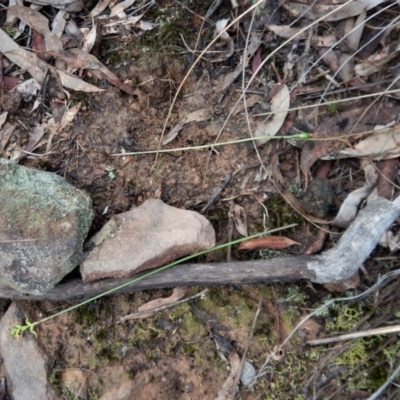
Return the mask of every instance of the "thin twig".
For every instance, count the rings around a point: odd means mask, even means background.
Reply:
[[[395,378],[399,373],[400,371],[400,365],[397,366],[397,367],[387,380],[373,395],[368,398],[368,400],[376,400],[380,398],[380,396],[387,387]]]
[[[352,333],[339,335],[327,338],[312,340],[307,342],[307,344],[312,345],[326,344],[329,343],[365,337],[392,333],[396,333],[400,332],[400,325],[395,325],[397,326],[393,326],[373,329],[368,330],[359,332],[354,332]]]
[[[258,319],[259,314],[261,310],[263,300],[263,296],[261,296],[258,305],[256,312],[254,316],[253,322],[251,327],[250,330],[245,348],[242,357],[239,368],[239,372],[236,377],[234,387],[238,385],[240,380],[244,364],[246,360],[246,356],[252,339],[254,334],[256,323]],[[254,382],[255,384],[255,379]]]
[[[139,311],[134,313],[132,313],[120,318],[120,320],[116,323],[122,323],[126,321],[134,318],[139,317],[144,314],[152,313],[156,313],[176,306],[204,295],[208,292],[208,289],[204,289],[204,290],[190,297],[180,300],[176,301],[172,303],[151,309],[143,311]]]

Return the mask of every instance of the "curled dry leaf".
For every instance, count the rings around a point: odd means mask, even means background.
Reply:
[[[212,114],[209,109],[201,109],[190,113],[187,115],[173,127],[163,141],[163,145],[170,143],[178,134],[183,127],[187,124],[191,122],[200,122],[211,118]]]
[[[382,67],[398,55],[400,50],[400,44],[395,49],[391,49],[387,46],[378,53],[371,55],[368,59],[361,63],[355,66],[355,74],[358,76],[368,76],[374,73],[382,70]]]
[[[114,74],[107,68],[94,56],[80,49],[69,49],[68,51],[56,52],[50,52],[50,54],[63,60],[69,67],[77,69],[87,69],[91,70],[94,75],[99,79],[106,79],[110,83],[125,92],[129,94],[133,94],[133,88],[119,81],[118,77]]]
[[[68,18],[67,14],[65,10],[59,10],[53,21],[52,26],[52,32],[56,37],[61,38],[67,24],[67,20]]]
[[[94,23],[92,27],[89,31],[85,32],[84,33],[83,31],[84,35],[82,42],[82,50],[86,51],[87,53],[91,52],[96,42],[98,23]]]
[[[348,2],[343,6],[340,4],[333,4],[329,5],[321,4],[313,4],[312,6],[307,2],[302,3],[298,2],[286,2],[281,5],[296,17],[304,16],[311,20],[315,20],[323,17],[334,10],[334,12],[325,18],[324,21],[337,21],[351,17],[359,16],[363,12],[371,9],[384,2],[384,0],[358,0]]]
[[[2,128],[7,119],[8,113],[9,112],[3,112],[2,114],[1,112],[0,119],[0,129]]]
[[[354,58],[353,54],[343,53],[342,53],[339,58],[339,62],[340,68],[338,73],[343,82],[347,82],[351,80],[353,78],[354,74]]]
[[[319,252],[323,247],[326,238],[328,234],[329,233],[325,230],[320,229],[318,232],[315,236],[311,237],[310,242],[303,252],[306,255],[310,255]]]
[[[367,107],[354,108],[327,119],[323,121],[318,125],[313,134],[314,138],[333,138],[350,133],[356,134],[370,131],[373,125],[385,123],[395,120],[399,111],[398,107],[384,108],[377,106]],[[307,141],[303,147],[301,157],[301,166],[305,176],[307,176],[311,167],[319,158],[328,159],[333,159],[343,157],[343,154],[348,154],[347,157],[357,157],[357,155],[351,155],[351,149],[347,149],[343,150],[346,144],[343,140],[320,140],[318,141]]]
[[[62,44],[60,39],[49,30],[48,26],[49,22],[47,18],[39,12],[27,7],[21,6],[13,6],[8,8],[9,12],[15,15],[25,23],[38,32],[43,36],[46,46],[46,50],[51,51],[60,51],[63,49]]]
[[[135,1],[136,0],[125,0],[113,6],[110,13],[109,18],[114,18],[112,17],[116,16],[120,18],[125,18],[126,16],[124,10],[131,6]]]
[[[347,228],[355,218],[357,214],[359,203],[364,199],[371,193],[374,188],[374,185],[368,185],[354,191],[350,193],[340,207],[339,212],[335,219],[332,223],[336,226],[343,228]]]
[[[364,23],[366,16],[366,10],[364,9],[359,15],[355,21],[350,32],[349,31],[347,35],[345,41],[348,47],[351,52],[356,52],[358,49],[361,38],[364,28]]]
[[[248,66],[249,60],[255,53],[261,44],[262,42],[262,37],[260,33],[251,32],[250,41],[245,51],[246,57],[242,57],[242,63],[240,63],[236,66],[235,70],[225,75],[223,82],[217,85],[215,89],[216,93],[225,93],[225,92],[242,72]],[[218,100],[221,102],[223,97]]]
[[[11,61],[23,69],[25,69],[39,84],[43,84],[48,69],[53,70],[57,72],[64,87],[78,91],[93,92],[100,92],[104,90],[95,86],[85,82],[78,78],[69,74],[64,71],[58,70],[41,60],[33,53],[22,48],[16,43],[0,28],[0,51]]]
[[[166,298],[161,298],[153,300],[149,302],[138,308],[137,312],[128,316],[123,317],[122,320],[125,321],[129,319],[142,319],[150,317],[156,313],[160,307],[168,305],[175,302],[179,300],[184,296],[186,292],[186,288],[175,288],[170,296]]]
[[[358,270],[357,272],[350,277],[342,281],[338,282],[323,284],[324,288],[331,292],[336,293],[340,293],[345,292],[349,290],[357,288],[360,282],[360,278]]]
[[[99,0],[96,5],[93,9],[90,14],[92,18],[96,17],[100,14],[108,7],[110,3],[115,2],[115,0]]]
[[[257,238],[242,242],[239,246],[237,250],[258,250],[267,248],[270,249],[283,249],[289,247],[293,245],[300,245],[300,243],[294,241],[286,237],[276,236],[267,236],[265,237]]]
[[[41,140],[45,132],[45,131],[42,126],[37,126],[29,136],[29,138],[23,149],[23,151],[21,150],[17,150],[12,154],[11,158],[14,162],[18,163],[20,161],[28,155],[26,152],[32,152],[36,146]]]
[[[131,26],[136,27],[138,22],[140,21],[144,14],[142,14],[135,16],[131,16],[127,18],[121,20],[111,21],[103,25],[102,33],[106,35],[107,34],[111,34],[120,32],[121,26],[127,27],[128,28]],[[157,23],[156,26],[158,25]]]
[[[290,107],[290,93],[288,88],[285,84],[281,84],[277,86],[281,89],[275,94],[271,101],[271,111],[273,114],[272,118],[268,121],[258,126],[254,133],[253,132],[254,137],[260,137],[265,136],[264,138],[256,140],[256,145],[259,146],[264,144],[270,139],[268,138],[276,135],[284,123]]]
[[[388,128],[380,126],[377,127],[376,133],[359,142],[352,148],[343,149],[340,153],[341,156],[349,157],[366,158],[373,160],[380,160],[394,158],[400,156],[400,125],[397,125],[392,128]],[[380,134],[379,131],[383,131]]]
[[[239,233],[240,234],[245,237],[248,236],[247,225],[247,216],[245,211],[243,207],[237,204],[236,203],[233,207],[232,211],[232,215],[234,223],[236,228]]]
[[[394,192],[394,182],[396,181],[398,166],[398,160],[393,158],[394,159],[383,160],[377,163],[376,169],[379,171],[377,182],[377,186],[378,196],[382,197],[390,201],[392,200]]]
[[[6,146],[11,135],[15,129],[16,127],[13,125],[7,122],[4,125],[0,130],[0,153],[1,155],[3,151]]]
[[[308,38],[308,31],[303,31],[300,35],[299,32],[304,28],[296,28],[285,25],[278,25],[270,24],[266,27],[273,32],[278,36],[287,39],[291,38],[296,35],[299,40],[304,40]],[[312,43],[317,47],[329,47],[334,46],[337,42],[337,37],[333,34],[329,34],[331,35],[312,37]]]

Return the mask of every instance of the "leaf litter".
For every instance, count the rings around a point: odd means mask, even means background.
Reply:
[[[263,225],[282,224],[281,218],[298,213],[307,221],[329,228],[306,234],[314,227],[305,222],[288,237],[264,238],[263,246],[278,249],[305,242],[304,255],[335,245],[328,234],[341,234],[335,225],[344,229],[351,224],[361,201],[374,189],[362,172],[365,163],[398,158],[398,104],[384,90],[396,89],[394,65],[398,52],[395,27],[391,28],[387,11],[397,2],[367,1],[307,4],[303,2],[285,2],[282,7],[272,10],[260,2],[253,21],[246,15],[245,34],[236,35],[236,21],[226,20],[225,5],[218,4],[213,18],[202,8],[191,12],[178,4],[165,11],[170,17],[152,14],[150,4],[141,9],[133,2],[98,1],[89,12],[90,26],[81,19],[82,2],[38,1],[47,7],[66,8],[50,14],[18,5],[8,9],[8,22],[22,20],[18,44],[4,30],[0,30],[0,50],[3,54],[3,74],[7,75],[7,61],[14,62],[13,76],[2,76],[2,80],[34,78],[32,87],[24,90],[24,103],[14,103],[13,86],[2,91],[2,126],[0,132],[1,155],[32,166],[57,171],[93,196],[96,213],[95,230],[105,223],[104,207],[112,213],[122,212],[148,198],[161,197],[170,204],[207,213],[216,224],[220,240],[224,240],[225,201],[232,201],[237,234],[252,234],[263,220]],[[169,110],[171,97],[184,78],[188,62],[157,55],[166,43],[157,43],[156,50],[145,54],[152,37],[169,36],[158,33],[185,12],[186,23],[203,15],[204,28],[191,37],[188,31],[196,30],[197,24],[187,24],[186,40],[189,48],[196,49],[196,44],[216,39],[215,45],[203,53],[200,69],[186,79],[175,109]],[[156,149],[166,115],[171,113],[176,122],[161,143],[168,149],[211,144],[222,135],[224,141],[257,136],[257,152],[243,144],[211,150],[211,161],[206,163],[207,151],[181,151],[175,157],[168,153],[162,157],[155,169],[148,157],[131,155],[137,150]],[[324,178],[333,183],[335,195],[326,219],[318,218],[305,211],[300,201],[310,181],[317,177],[322,159],[336,160],[327,166]],[[107,43],[110,32],[117,35],[122,48],[133,52],[127,58],[122,50],[92,54],[96,42]],[[233,354],[231,384],[219,393],[224,398],[231,398],[238,388],[232,384],[240,372]],[[317,392],[322,396],[341,389],[344,397],[351,395],[352,389],[345,385],[321,386]],[[393,229],[380,242],[395,252],[399,234]],[[358,98],[352,87],[378,94],[376,104]],[[65,88],[57,88],[51,104],[45,88],[52,73],[51,82],[59,81]],[[279,135],[296,135],[306,132],[310,140],[278,141]],[[243,343],[248,331],[230,325],[230,332]],[[383,175],[395,184],[397,165],[394,161]],[[343,100],[353,92],[351,109],[335,106],[335,100]],[[388,19],[375,34],[371,28],[376,16]],[[282,83],[272,71],[273,65],[285,65]],[[271,393],[272,398],[290,398],[296,395],[287,388],[285,393]],[[312,104],[306,93],[320,93],[320,104]],[[273,205],[278,199],[282,210],[286,201],[293,209],[276,212]],[[264,351],[254,341],[251,348],[257,360]],[[388,183],[381,193],[387,198],[397,190]],[[252,242],[247,249],[255,256],[262,243]],[[48,117],[56,108],[58,97],[63,116]],[[212,389],[214,398],[222,386],[223,374]],[[32,52],[27,50],[29,30],[26,25],[32,29]],[[84,92],[85,98],[77,100],[78,93],[64,93],[65,89]],[[302,32],[294,26],[297,20],[310,28]],[[110,63],[107,54],[116,54],[123,60]],[[186,47],[178,34],[174,49]],[[251,101],[235,104],[242,96],[253,96]],[[268,27],[262,36],[252,25]],[[120,158],[110,158],[108,154],[130,152]],[[114,180],[107,179],[106,170],[115,170]],[[267,382],[277,387],[278,373]],[[332,83],[340,88],[342,94],[332,93]],[[302,385],[310,394],[314,390],[306,383]],[[348,204],[350,217],[342,215]],[[364,278],[363,285],[372,284],[370,278]],[[257,173],[258,159],[264,164]],[[310,113],[301,107],[311,104]],[[318,64],[321,59],[326,65],[324,70]],[[278,316],[275,322],[279,329],[281,320]],[[282,360],[273,365],[279,370]],[[234,257],[244,257],[235,251]],[[176,394],[170,389],[170,399]]]

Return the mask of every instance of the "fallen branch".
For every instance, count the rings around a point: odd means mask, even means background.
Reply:
[[[305,278],[316,283],[328,283],[342,281],[352,276],[360,267],[375,247],[383,235],[394,221],[400,216],[400,197],[391,202],[380,197],[370,202],[360,213],[343,235],[336,247],[316,256],[301,256],[242,262],[185,264],[177,265],[154,274],[144,279],[125,286],[113,293],[133,292],[143,290],[184,286],[211,286],[231,284],[257,284],[273,282],[294,282]],[[133,279],[133,277],[121,279],[109,279],[84,283],[79,278],[58,284],[52,289],[41,295],[23,294],[11,289],[0,289],[0,297],[16,300],[50,300],[54,301],[67,300],[77,301],[98,295]]]
[[[292,282],[316,277],[313,272],[307,270],[307,263],[312,260],[312,256],[302,256],[298,257],[287,257],[267,260],[247,261],[246,262],[182,264],[158,273],[143,280],[133,283],[113,293],[122,293],[161,288],[166,288],[186,286],[213,286],[231,284],[256,284],[280,281]],[[134,278],[132,277],[121,279],[107,279],[85,283],[79,278],[60,283],[46,293],[39,295],[23,294],[11,289],[0,289],[0,297],[15,300],[47,300],[54,301],[69,300],[78,301],[94,296],[118,286]]]

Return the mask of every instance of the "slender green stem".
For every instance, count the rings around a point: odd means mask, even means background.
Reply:
[[[316,141],[326,141],[343,140],[351,137],[369,134],[376,134],[396,132],[396,127],[385,128],[382,129],[366,131],[359,133],[354,133],[331,137],[313,137],[312,133],[302,132],[298,134],[283,136],[264,136],[247,138],[224,142],[188,147],[182,147],[178,148],[154,150],[110,154],[113,156],[117,156],[140,155],[162,153],[169,153],[179,151],[184,151],[208,149],[208,148],[213,147],[223,146],[254,141],[267,138],[270,140],[293,140]]]
[[[189,147],[185,147],[169,149],[152,150],[146,151],[121,153],[111,154],[111,156],[141,155],[145,154],[168,153],[176,151],[182,151],[197,150],[206,149],[212,147],[228,145],[253,141],[261,139],[265,139],[266,136],[259,136],[261,137],[256,137],[240,139],[234,141],[222,142],[218,143],[195,146]],[[272,136],[267,138],[272,139],[285,139],[289,140],[293,139],[304,140],[308,140],[313,137],[310,133],[302,132],[299,134],[284,136]]]

